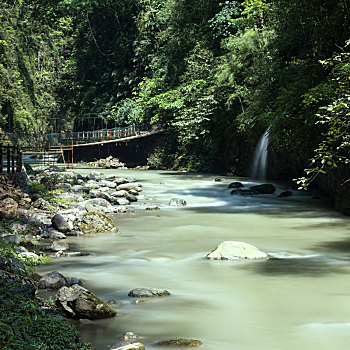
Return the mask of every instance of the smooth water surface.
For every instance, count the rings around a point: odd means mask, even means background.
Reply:
[[[143,183],[145,195],[152,197],[134,206],[153,203],[160,206],[160,210],[131,214],[116,214],[115,219],[121,234],[69,239],[81,249],[95,254],[93,256],[57,259],[42,268],[41,272],[57,270],[67,276],[83,278],[84,286],[106,301],[113,299],[118,301],[118,317],[95,321],[78,327],[85,341],[91,341],[97,350],[107,349],[108,345],[116,343],[123,332],[132,331],[145,338],[141,340],[148,350],[157,349],[154,343],[158,340],[179,337],[188,337],[202,340],[206,350],[273,350],[348,349],[350,338],[350,224],[349,219],[329,209],[323,202],[304,195],[281,198],[271,195],[255,197],[232,196],[226,186],[234,179],[223,178],[223,182],[214,182],[214,176],[150,171],[121,171],[105,170],[106,174],[115,173],[119,176],[131,176]],[[277,258],[265,261],[208,261],[204,256],[224,240],[235,240],[250,243]],[[127,295],[130,290],[139,287],[167,288],[173,295],[169,297],[152,299],[148,302],[135,304]],[[170,207],[166,204],[175,196],[187,200],[188,207]],[[286,190],[285,185],[277,185],[279,191]]]

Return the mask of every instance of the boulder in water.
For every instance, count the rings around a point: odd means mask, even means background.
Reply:
[[[231,260],[248,259],[252,260],[253,259],[264,259],[268,258],[268,255],[252,245],[244,242],[230,241],[224,241],[215,248],[211,253],[207,255],[207,258],[213,260]]]
[[[240,182],[233,182],[229,184],[228,189],[235,188],[237,189],[238,188],[244,187],[244,185]]]
[[[173,198],[169,201],[169,205],[172,206],[186,206],[187,204],[187,203],[184,199],[178,198]]]
[[[250,189],[259,192],[261,194],[273,194],[276,190],[275,186],[271,184],[261,184],[259,185],[251,186]]]
[[[76,223],[76,229],[83,232],[85,234],[94,234],[112,232],[118,232],[119,230],[115,225],[112,219],[111,219],[104,214],[97,211],[93,211],[84,214],[80,222]]]
[[[131,290],[128,295],[128,296],[133,297],[138,297],[142,298],[147,297],[157,297],[168,296],[172,294],[168,291],[164,289],[146,288],[137,288],[132,290]]]
[[[180,338],[176,338],[174,339],[170,339],[162,341],[157,342],[156,345],[160,346],[173,347],[184,347],[186,348],[199,347],[204,344],[202,342],[202,341],[194,339],[186,339]]]
[[[251,189],[242,189],[238,188],[240,189],[234,189],[231,191],[231,195],[237,195],[246,196],[250,196],[260,194],[258,191]]]
[[[72,318],[79,319],[101,319],[115,316],[117,312],[113,309],[106,303],[94,295],[93,293],[77,284],[72,285],[74,286],[68,287],[63,287],[57,292],[56,297],[56,304],[63,309],[67,316]]]

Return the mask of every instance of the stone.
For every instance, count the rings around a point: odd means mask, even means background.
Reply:
[[[271,184],[261,184],[259,185],[251,186],[250,189],[259,192],[261,194],[273,194],[276,190],[275,186]]]
[[[71,190],[74,192],[82,192],[88,194],[90,192],[90,188],[86,186],[82,185],[76,185],[72,186]]]
[[[172,294],[168,291],[164,289],[146,288],[138,288],[131,290],[128,294],[128,296],[133,297],[141,298],[150,297],[159,297],[168,296]]]
[[[40,198],[33,203],[33,207],[39,209],[44,209],[50,207],[50,203],[42,198]]]
[[[184,199],[178,198],[173,198],[169,201],[169,205],[172,206],[186,206],[187,204],[187,203]]]
[[[136,196],[140,195],[139,194],[139,192],[133,189],[131,189],[127,192],[129,192],[129,194]]]
[[[130,193],[126,198],[129,202],[137,202],[138,200],[138,198],[134,195]]]
[[[124,178],[117,178],[113,181],[118,185],[125,184],[125,183],[129,183],[130,181],[128,179]]]
[[[58,231],[51,228],[47,232],[47,236],[50,238],[55,240],[64,239],[66,238],[66,235],[61,232]],[[44,237],[41,233],[41,237],[43,237],[44,239]]]
[[[290,191],[283,191],[285,192],[281,192],[277,197],[281,197],[282,198],[291,196],[294,194]]]
[[[81,203],[87,211],[96,211],[105,213],[109,213],[114,212],[114,208],[113,207],[106,199],[100,198],[94,198],[85,201]]]
[[[233,182],[229,184],[228,189],[235,188],[240,188],[245,186],[240,182]]]
[[[101,186],[105,186],[109,188],[113,188],[112,189],[117,187],[117,184],[114,182],[104,180],[103,179],[100,183]]]
[[[50,250],[54,252],[65,251],[69,249],[69,245],[67,243],[58,241],[54,241],[50,247]]]
[[[186,339],[180,338],[176,338],[174,339],[170,339],[162,341],[157,342],[156,345],[160,346],[175,347],[183,347],[188,348],[199,347],[204,344],[202,342],[202,341],[194,339]]]
[[[15,249],[16,252],[21,253],[27,252],[27,249],[25,247],[21,246],[17,247]]]
[[[69,232],[71,229],[68,223],[65,218],[61,215],[60,214],[56,214],[51,220],[52,224],[53,227],[59,231],[64,233],[65,232]]]
[[[118,232],[119,230],[115,225],[112,219],[111,219],[102,213],[97,211],[93,211],[85,214],[80,222],[76,223],[75,229],[81,231],[85,234],[95,234],[111,232]]]
[[[126,198],[116,198],[115,201],[115,203],[122,206],[127,205],[130,203],[128,199]]]
[[[30,252],[26,251],[28,252],[23,252],[19,253],[19,256],[22,258],[27,259],[31,259],[35,261],[38,261],[39,260],[39,256],[36,254],[32,252]]]
[[[142,190],[142,185],[138,183],[125,183],[117,186],[117,190],[126,190],[128,191],[132,189],[136,190],[137,192],[141,192]]]
[[[101,319],[115,316],[117,312],[106,303],[96,296],[90,291],[84,288],[77,284],[72,285],[74,286],[68,287],[63,287],[57,292],[56,297],[56,303],[59,307],[63,309],[67,316],[76,319]]]
[[[7,236],[3,236],[3,241],[6,243],[12,243],[10,244],[20,245],[24,240],[23,238],[16,235],[5,235]]]
[[[118,191],[111,193],[111,196],[116,197],[127,197],[129,194],[129,192],[125,190],[121,190],[119,191]]]
[[[131,343],[133,344],[129,344],[120,346],[119,345],[115,346],[114,345],[109,349],[112,350],[146,350],[145,346],[141,343]]]
[[[72,278],[67,278],[67,282],[69,287],[75,285],[73,284],[77,284],[81,286],[82,284],[81,280],[80,279],[75,277],[70,277]]]
[[[230,241],[224,241],[215,248],[211,253],[207,255],[207,258],[213,260],[229,260],[250,259],[250,260],[257,259],[264,259],[268,258],[268,255],[257,248],[249,244],[244,242]]]
[[[216,182],[222,182],[222,179],[219,177],[218,177],[213,180]]]
[[[56,271],[55,271],[48,273],[41,277],[38,284],[38,288],[41,289],[51,289],[56,290],[68,285],[67,281],[64,276],[60,273]]]

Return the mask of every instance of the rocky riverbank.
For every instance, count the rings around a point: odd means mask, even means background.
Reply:
[[[71,245],[65,242],[68,237],[101,234],[118,234],[118,229],[113,219],[113,215],[144,210],[155,210],[159,207],[145,204],[137,207],[129,205],[142,200],[147,201],[147,197],[141,193],[143,185],[130,178],[123,178],[112,175],[103,177],[101,172],[93,171],[85,177],[71,171],[63,171],[57,167],[51,167],[42,171],[32,171],[25,182],[25,174],[18,175],[22,180],[7,175],[0,179],[2,185],[0,215],[0,306],[1,310],[0,323],[5,325],[0,331],[0,346],[5,349],[31,349],[31,344],[35,344],[35,348],[63,349],[76,349],[83,350],[92,349],[91,345],[82,343],[76,330],[67,324],[64,319],[91,320],[113,317],[117,314],[115,301],[105,302],[83,286],[81,280],[76,276],[66,277],[56,270],[41,276],[35,273],[35,266],[45,262],[49,259],[58,259],[62,257],[75,257],[90,254],[86,252],[72,250]],[[149,298],[169,296],[171,293],[165,290],[137,288],[128,293],[135,303],[144,302]],[[111,349],[129,350],[146,348],[139,341],[140,337],[128,331]],[[195,347],[202,343],[197,340],[177,338],[175,343],[171,340],[159,342],[158,346],[178,346]],[[54,301],[39,298],[36,293],[46,291],[55,294]],[[175,198],[170,201],[169,205],[182,206],[187,204],[183,200]],[[29,305],[33,312],[26,318],[19,317]],[[50,332],[56,330],[57,339],[53,341]],[[44,330],[37,330],[43,323],[48,324]],[[18,323],[12,324],[12,318],[18,319]],[[29,331],[29,324],[34,324],[33,330]],[[42,323],[36,321],[40,315]],[[14,308],[16,304],[20,305],[19,309]]]

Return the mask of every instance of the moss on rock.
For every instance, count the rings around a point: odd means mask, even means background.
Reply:
[[[85,214],[80,222],[75,225],[77,230],[81,231],[85,234],[96,234],[110,232],[118,232],[119,230],[115,225],[112,219],[100,212],[96,211],[90,211]]]

